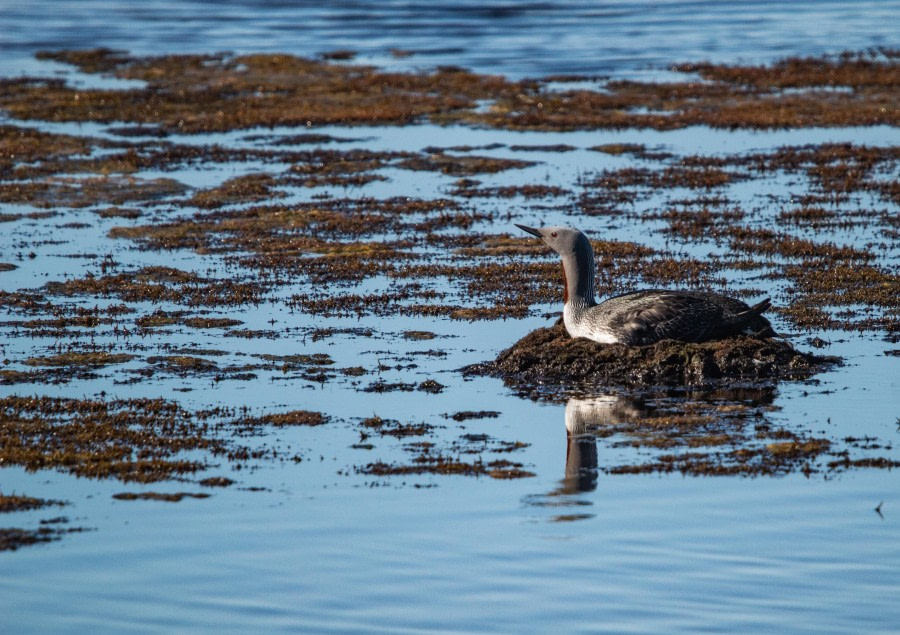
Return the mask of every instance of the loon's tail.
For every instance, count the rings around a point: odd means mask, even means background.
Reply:
[[[749,311],[753,313],[760,314],[768,310],[771,306],[771,302],[770,298],[766,298],[757,304],[752,306]]]
[[[743,329],[745,333],[761,338],[776,337],[781,337],[772,327],[770,322],[761,314],[771,308],[771,302],[770,298],[765,298],[764,300],[735,315],[733,318],[743,324]]]

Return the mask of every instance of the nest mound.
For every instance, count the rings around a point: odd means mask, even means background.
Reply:
[[[537,329],[500,353],[495,361],[476,364],[463,370],[468,374],[501,377],[508,384],[523,387],[571,387],[589,384],[640,386],[669,385],[695,386],[738,381],[757,382],[784,379],[803,379],[829,366],[841,363],[840,357],[818,356],[798,351],[785,341],[777,339],[759,339],[743,336],[701,343],[688,343],[666,340],[648,346],[631,346],[619,344],[599,344],[590,340],[570,338],[561,322],[551,327]]]

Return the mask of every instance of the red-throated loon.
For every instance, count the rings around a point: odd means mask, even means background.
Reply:
[[[643,290],[612,297],[599,304],[595,301],[594,280],[594,254],[589,239],[579,230],[563,227],[546,227],[538,229],[516,224],[521,229],[540,238],[562,257],[564,278],[564,325],[573,338],[583,337],[600,343],[620,343],[632,345],[644,345],[667,339],[689,342],[702,342],[740,334],[773,337],[777,335],[766,318],[761,315],[771,304],[768,298],[751,307],[739,300],[715,293],[695,291]]]

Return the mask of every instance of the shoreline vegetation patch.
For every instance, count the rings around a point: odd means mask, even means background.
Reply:
[[[571,76],[518,81],[445,68],[419,73],[388,73],[373,67],[280,55],[181,55],[138,58],[120,50],[42,52],[39,58],[69,63],[83,72],[146,82],[142,88],[98,89],[70,86],[65,79],[9,78],[1,80],[0,107],[15,120],[106,123],[113,136],[81,137],[8,124],[0,126],[0,201],[47,211],[2,213],[3,223],[50,223],[59,208],[89,208],[101,219],[116,219],[107,235],[148,249],[220,255],[235,271],[222,279],[161,265],[133,269],[105,259],[87,276],[48,282],[46,295],[80,298],[97,297],[215,307],[258,305],[298,279],[304,283],[288,302],[289,308],[325,318],[404,315],[469,320],[521,318],[558,298],[558,271],[542,250],[495,228],[514,219],[497,210],[496,201],[595,219],[644,225],[673,245],[664,251],[633,243],[597,239],[599,293],[607,296],[647,285],[723,290],[730,276],[752,271],[764,279],[788,281],[781,298],[772,298],[783,318],[800,329],[876,330],[896,339],[900,325],[900,277],[886,261],[900,234],[896,210],[900,148],[828,143],[730,155],[681,156],[633,142],[590,145],[590,152],[629,159],[629,165],[588,171],[566,187],[537,183],[486,187],[479,178],[529,170],[536,152],[574,153],[577,146],[533,144],[426,147],[417,152],[342,146],[367,140],[308,133],[309,126],[440,123],[536,130],[705,126],[736,128],[898,124],[900,53],[893,50],[785,60],[757,67],[697,63],[672,66],[686,81],[653,83],[615,81],[597,91],[563,90]],[[362,187],[408,170],[433,172],[454,180],[441,197],[314,196],[300,202],[283,202],[310,187]],[[754,183],[764,192],[772,181],[788,178],[797,184],[788,195],[769,203],[780,208],[774,219],[728,198],[729,189]],[[160,172],[249,162],[265,167],[196,189],[156,175]],[[249,127],[259,130],[236,145],[178,143],[191,132],[220,132]],[[710,258],[685,257],[677,247],[702,242],[711,248]],[[873,237],[864,245],[844,244],[839,237],[859,228]],[[264,127],[301,126],[304,134],[263,135]],[[378,291],[353,289],[373,277],[388,279]],[[635,205],[664,198],[647,210]]]
[[[777,128],[823,126],[898,125],[900,117],[895,98],[900,79],[899,51],[884,49],[871,53],[848,53],[831,57],[786,59],[766,66],[734,66],[694,63],[673,65],[672,71],[683,74],[684,80],[664,83],[609,80],[601,90],[565,89],[566,83],[584,79],[574,76],[511,81],[500,76],[476,74],[461,68],[442,67],[430,72],[410,73],[386,72],[370,66],[301,58],[283,54],[133,56],[124,51],[102,49],[39,52],[38,58],[71,64],[83,72],[146,82],[143,87],[117,90],[68,86],[63,80],[31,77],[3,80],[0,105],[15,118],[51,121],[85,121],[148,126],[148,132],[214,132],[257,127],[373,124],[456,123],[519,130],[566,130],[600,128],[651,128],[664,130],[696,125],[730,128]]]
[[[495,411],[467,411],[406,421],[371,416],[352,422],[315,410],[249,413],[233,407],[190,410],[169,396],[222,382],[267,381],[313,391],[327,384],[362,400],[397,391],[435,401],[459,389],[426,364],[446,357],[444,320],[453,320],[454,335],[487,320],[512,320],[558,312],[563,292],[558,258],[531,239],[509,233],[518,216],[570,218],[589,233],[597,256],[596,285],[601,298],[643,287],[709,289],[740,297],[773,296],[775,319],[828,348],[819,332],[866,331],[895,344],[900,338],[900,278],[895,267],[900,233],[900,148],[848,143],[789,145],[739,153],[687,154],[617,138],[546,144],[541,132],[675,130],[697,125],[724,131],[899,125],[900,53],[893,50],[782,60],[766,66],[676,65],[674,83],[611,81],[587,91],[582,76],[514,80],[447,67],[419,73],[388,72],[353,62],[272,54],[138,57],[117,50],[43,52],[38,58],[71,64],[78,72],[143,82],[126,88],[100,88],[59,76],[0,78],[0,226],[9,238],[0,266],[0,281],[31,280],[1,289],[0,384],[20,391],[0,399],[1,464],[139,484],[187,482],[182,491],[121,491],[115,499],[137,505],[207,498],[206,489],[235,483],[209,469],[246,469],[265,461],[303,462],[309,452],[284,447],[279,438],[345,425],[359,435],[344,475],[431,488],[442,474],[511,479],[533,477],[524,442],[487,435]],[[592,343],[565,341],[553,327],[532,334],[478,372],[501,375],[517,390],[559,400],[571,384],[692,387],[618,408],[610,421],[602,401],[572,405],[594,439],[637,450],[634,457],[610,466],[582,465],[587,472],[755,476],[897,467],[873,439],[837,439],[779,424],[772,417],[775,380],[804,378],[835,359],[799,353],[782,341],[755,343],[749,339],[689,346],[666,343],[643,350],[594,349]],[[470,132],[516,131],[523,143],[474,142],[399,148],[353,133],[353,126],[467,126]],[[41,398],[44,385],[101,383],[110,393],[143,382],[167,399]],[[63,519],[46,519],[39,529],[0,529],[0,549],[53,540],[68,532]],[[366,338],[372,350],[347,361],[305,346],[331,337]],[[337,319],[413,317],[391,334],[364,324],[340,326]],[[564,182],[552,182],[555,155],[586,167]],[[302,314],[301,328],[274,314],[266,324],[253,320],[268,306]],[[12,509],[35,511],[37,498],[0,497]],[[755,395],[720,392],[731,381],[754,384]],[[381,342],[419,348],[407,353],[379,352]],[[292,342],[277,354],[256,351],[254,345]],[[626,239],[607,236],[625,226],[639,228]],[[321,134],[324,125],[347,126],[347,134]],[[390,184],[416,181],[414,191]]]
[[[641,396],[610,393],[598,396],[570,397],[565,405],[565,423],[568,441],[566,475],[577,482],[576,492],[591,488],[599,473],[614,474],[679,473],[690,476],[781,476],[793,473],[834,475],[852,469],[864,468],[892,469],[900,466],[900,462],[879,454],[891,445],[874,438],[846,437],[842,439],[830,438],[823,432],[778,422],[775,388],[759,387],[723,388],[689,393],[657,391]],[[618,456],[602,463],[598,460],[599,444],[610,450],[630,449],[635,457],[624,464]]]

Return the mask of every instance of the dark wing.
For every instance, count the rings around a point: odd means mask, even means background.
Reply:
[[[674,293],[654,297],[636,307],[623,325],[623,331],[630,334],[630,338],[637,344],[649,344],[664,339],[672,339],[691,342],[702,341],[708,333],[710,323],[717,319],[721,319],[721,310],[697,297]]]
[[[623,341],[633,344],[650,344],[663,339],[670,339],[688,342],[699,342],[726,337],[748,331],[765,336],[775,335],[767,320],[759,315],[771,305],[767,299],[752,308],[738,300],[714,293],[662,291],[653,290],[633,293],[610,299],[614,306],[610,318],[619,330]]]

